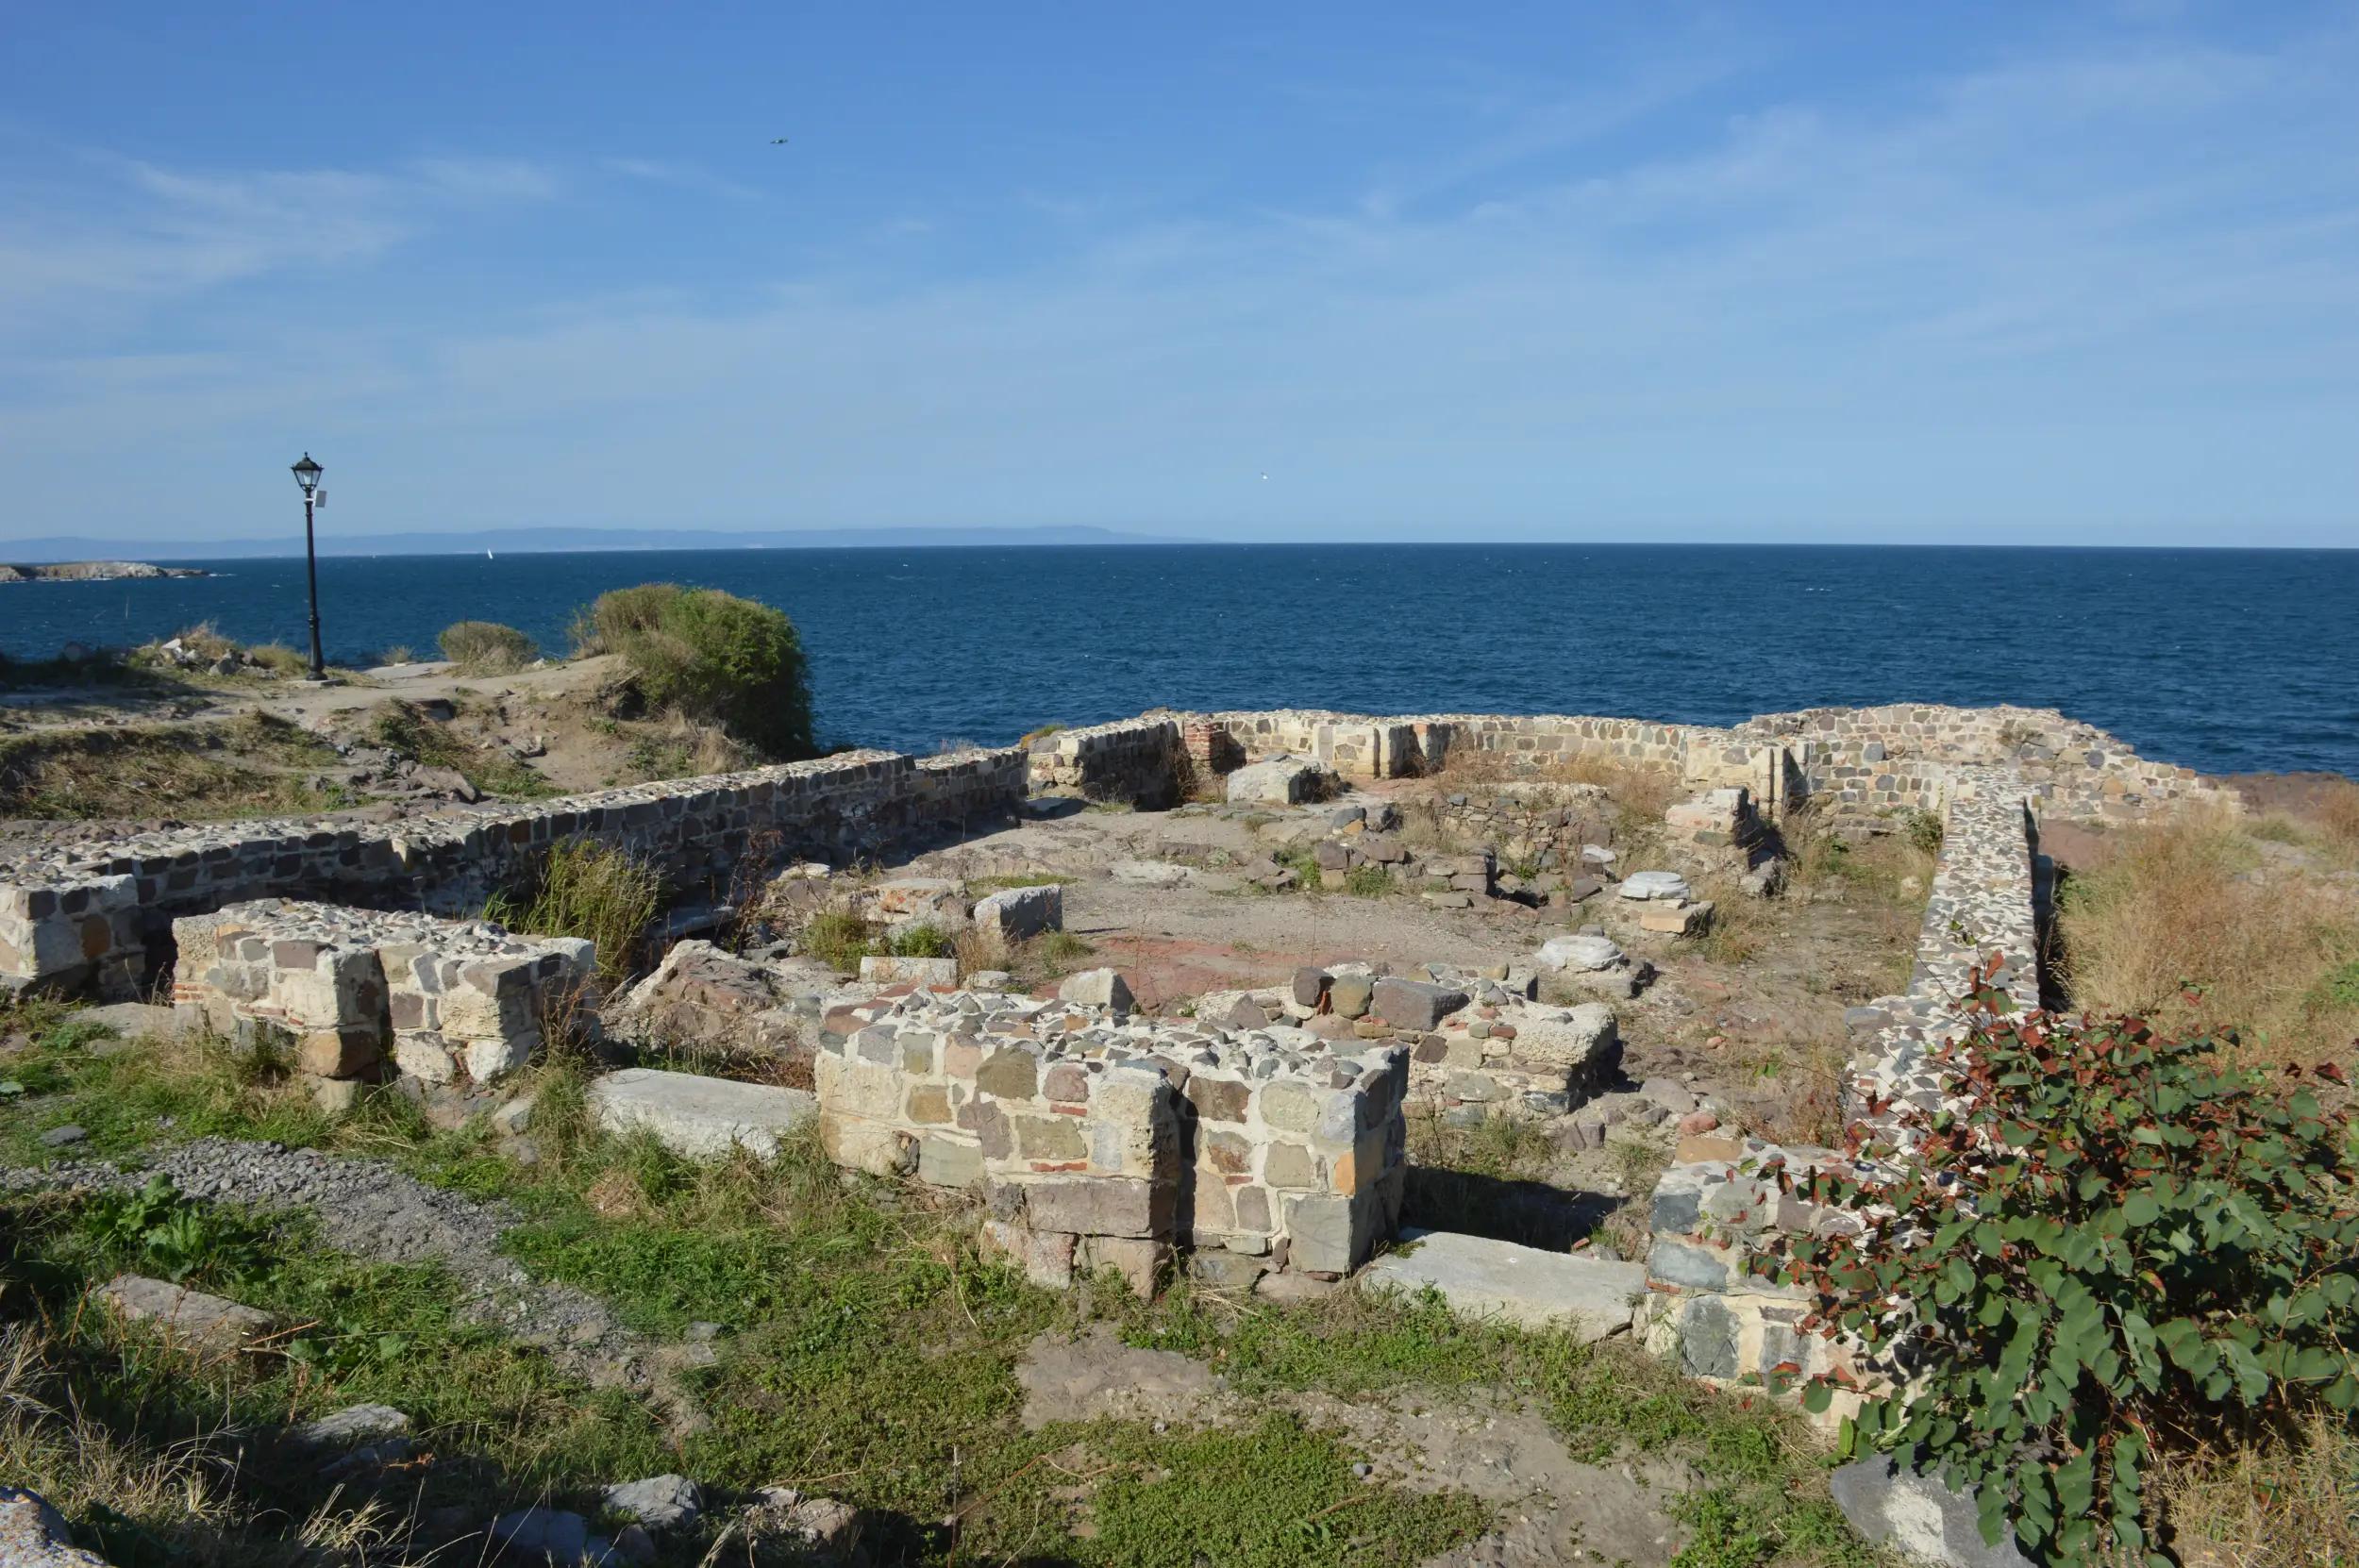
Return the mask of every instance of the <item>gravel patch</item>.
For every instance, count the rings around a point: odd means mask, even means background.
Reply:
[[[206,1138],[160,1153],[144,1165],[67,1160],[39,1168],[0,1167],[0,1192],[39,1190],[136,1191],[159,1173],[188,1198],[267,1209],[308,1209],[316,1216],[325,1240],[340,1251],[377,1261],[441,1264],[456,1283],[460,1316],[544,1350],[557,1366],[596,1387],[627,1387],[645,1393],[677,1430],[700,1427],[705,1418],[677,1385],[672,1371],[709,1356],[708,1346],[660,1346],[623,1325],[598,1298],[568,1286],[536,1281],[520,1264],[497,1252],[497,1241],[522,1220],[507,1204],[482,1203],[420,1182],[381,1159],[285,1148],[274,1143]]]

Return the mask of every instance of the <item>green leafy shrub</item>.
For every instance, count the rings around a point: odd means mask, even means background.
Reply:
[[[777,759],[795,759],[814,754],[806,663],[793,623],[778,609],[718,591],[688,589],[675,584],[651,584],[606,592],[576,625],[583,646],[618,655],[649,705],[720,724],[739,739]]]
[[[940,928],[929,924],[918,923],[902,926],[890,933],[885,943],[887,952],[895,957],[912,958],[933,958],[948,956],[953,952],[953,942]]]
[[[485,621],[461,621],[445,628],[437,640],[443,656],[468,674],[499,674],[516,671],[538,656],[538,646],[530,637],[515,627]]]
[[[831,906],[815,911],[806,922],[801,936],[801,951],[840,972],[857,971],[861,959],[876,953],[876,934],[870,924],[853,909]]]
[[[488,902],[483,916],[527,934],[587,938],[594,943],[598,975],[610,982],[632,974],[661,905],[662,884],[654,868],[625,851],[591,840],[576,839],[553,844],[531,885],[519,892],[500,892]]]
[[[1950,1109],[1898,1113],[1918,1147],[1882,1178],[1821,1172],[1800,1190],[1864,1220],[1860,1236],[1788,1240],[1775,1274],[1816,1292],[1815,1329],[1852,1337],[1877,1360],[1912,1369],[1901,1391],[1869,1399],[1845,1439],[1909,1456],[1980,1492],[1983,1533],[1995,1544],[2009,1514],[2023,1543],[2062,1561],[2166,1563],[2145,1479],[2163,1443],[2199,1445],[2294,1416],[2317,1402],[2348,1416],[2359,1401],[2359,1162],[2349,1109],[2326,1109],[2298,1067],[2277,1079],[2221,1067],[2222,1041],[2163,1039],[2134,1017],[2003,1017],[2004,994],[1983,989],[1972,999],[1973,1027],[1937,1058],[1958,1079]],[[1833,1391],[1822,1380],[1805,1392],[1805,1405],[1823,1411]],[[1870,1143],[1868,1159],[1888,1159],[1893,1146]]]

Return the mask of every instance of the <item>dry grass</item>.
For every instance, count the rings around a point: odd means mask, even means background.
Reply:
[[[1604,789],[1629,818],[1658,819],[1682,792],[1678,776],[1666,767],[1602,754],[1583,754],[1534,763],[1519,753],[1455,746],[1446,757],[1435,779],[1447,787],[1505,783],[1591,784]]]
[[[160,1443],[141,1432],[136,1411],[98,1413],[79,1398],[63,1369],[69,1354],[41,1322],[21,1321],[0,1325],[0,1476],[44,1497],[69,1518],[118,1517],[132,1527],[117,1533],[190,1568],[261,1568],[330,1561],[364,1568],[412,1560],[391,1547],[406,1531],[389,1505],[374,1498],[347,1508],[333,1494],[290,1531],[285,1515],[243,1494],[237,1484],[242,1436],[228,1427]]]
[[[2177,1534],[2174,1543],[2187,1568],[2290,1568],[2359,1562],[2359,1437],[2349,1425],[2320,1412],[2296,1419],[2285,1430],[2255,1439],[2229,1450],[2167,1455],[2157,1486]]]
[[[63,730],[0,742],[0,815],[52,820],[87,820],[171,816],[190,820],[216,820],[333,810],[354,804],[339,787],[314,791],[309,781],[314,771],[334,764],[335,753],[286,721],[252,712],[223,724]]]
[[[2063,958],[2073,1001],[2080,1008],[2141,1014],[2174,1031],[2239,1030],[2242,1060],[2255,1065],[2344,1056],[2359,1026],[2359,917],[2348,893],[2308,876],[2279,871],[2261,881],[2243,879],[2261,860],[2248,829],[2226,814],[2191,814],[2128,832],[2112,861],[2066,884],[2060,920]]]

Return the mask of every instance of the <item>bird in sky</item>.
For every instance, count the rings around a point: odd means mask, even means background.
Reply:
[[[773,138],[769,144],[774,146],[788,144],[789,139],[785,137]]]

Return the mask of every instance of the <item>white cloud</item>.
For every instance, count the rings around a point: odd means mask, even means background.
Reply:
[[[2327,526],[2359,487],[2344,424],[2359,410],[2359,109],[2335,90],[2355,59],[2350,37],[2330,33],[2266,53],[2139,40],[2023,59],[1861,101],[1826,93],[1759,99],[1644,156],[1606,134],[1722,75],[1668,70],[1619,105],[1499,107],[1485,122],[1507,128],[1419,166],[1372,172],[1362,201],[1181,219],[1140,202],[1004,196],[1054,218],[1047,260],[911,278],[869,267],[876,222],[804,249],[828,264],[722,300],[680,278],[610,279],[519,301],[496,330],[355,317],[294,364],[261,349],[93,362],[58,355],[30,369],[43,394],[0,410],[0,447],[25,532],[42,531],[71,497],[75,453],[131,425],[170,447],[176,497],[234,518],[252,450],[293,432],[338,452],[346,525],[522,521],[1225,523],[1335,533],[1380,523],[1590,525],[1610,532],[1706,520],[1962,526],[1993,519],[2049,540],[2055,516],[2229,520],[2263,506],[2288,526]],[[347,259],[433,242],[433,226],[503,184],[494,173],[441,178],[414,164],[381,175],[135,176],[148,211],[132,229],[179,288],[313,263],[253,237],[305,205],[335,214]],[[608,176],[694,188],[673,165],[616,158]],[[962,235],[945,225],[925,249],[955,265]]]

